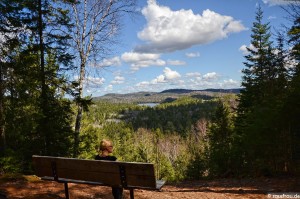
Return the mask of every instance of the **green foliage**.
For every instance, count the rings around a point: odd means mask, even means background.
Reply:
[[[289,96],[293,89],[293,85],[297,76],[297,70],[299,63],[295,67],[291,66],[291,59],[296,51],[289,54],[284,48],[283,35],[279,34],[277,41],[279,45],[275,48],[272,44],[269,23],[262,24],[263,12],[259,6],[256,15],[256,22],[253,23],[251,42],[255,49],[248,49],[250,53],[246,58],[243,80],[242,84],[245,88],[239,97],[239,105],[237,111],[237,117],[235,121],[235,129],[233,133],[232,158],[236,160],[233,167],[238,172],[250,175],[270,175],[280,173],[292,172],[293,168],[297,165],[295,159],[293,160],[291,152],[295,146],[292,140],[299,140],[299,137],[295,137],[293,133],[298,133],[298,130],[295,131],[291,129],[299,129],[298,125],[290,121],[298,120],[299,110],[298,110],[300,98],[296,95],[293,96],[294,103],[289,102]],[[292,67],[295,70],[287,70]],[[296,41],[294,37],[291,40]],[[296,114],[291,116],[294,112]]]
[[[73,91],[79,84],[69,85],[67,77],[62,71],[69,68],[71,57],[66,49],[69,36],[59,31],[49,32],[51,27],[64,26],[66,31],[70,27],[68,15],[68,11],[58,7],[64,4],[53,4],[54,1],[41,1],[39,5],[34,1],[3,0],[0,5],[0,30],[1,34],[16,32],[18,36],[11,38],[7,34],[0,51],[1,55],[0,76],[0,147],[1,151],[0,164],[1,172],[30,172],[32,154],[60,156],[71,156],[74,145],[79,158],[94,159],[101,140],[105,138],[112,140],[114,144],[114,155],[121,161],[149,162],[155,164],[156,178],[171,181],[178,181],[188,179],[198,179],[208,176],[216,177],[255,175],[271,175],[275,173],[299,172],[300,147],[300,80],[299,15],[295,17],[293,25],[288,33],[289,42],[292,46],[293,52],[287,51],[284,43],[285,37],[280,33],[277,39],[278,45],[274,48],[269,23],[263,23],[263,12],[259,6],[252,29],[251,43],[255,48],[248,48],[242,82],[244,88],[239,96],[229,95],[203,100],[196,96],[174,99],[152,108],[128,103],[112,103],[108,101],[96,101],[89,97],[83,99]],[[73,132],[75,109],[78,104],[82,105],[86,112],[81,119],[81,128],[79,136]],[[71,108],[71,102],[65,98],[65,93],[74,94],[76,103]],[[21,27],[27,26],[32,31],[23,31]],[[56,1],[54,2],[67,3],[72,1]],[[296,64],[291,66],[291,58]]]
[[[87,126],[89,127],[82,129],[80,139],[80,144],[79,148],[80,154],[78,158],[87,159],[94,159],[94,157],[97,151],[98,147],[98,143],[97,141],[99,130],[96,129],[91,126]]]
[[[126,161],[149,162],[154,163],[156,170],[156,177],[160,179],[166,179],[169,181],[176,181],[188,178],[192,178],[191,169],[189,171],[190,176],[187,176],[189,167],[193,167],[193,164],[197,164],[198,172],[197,178],[201,178],[205,170],[204,163],[200,166],[200,161],[204,160],[203,150],[197,150],[198,157],[190,146],[189,139],[167,128],[164,132],[163,128],[149,129],[142,126],[136,126],[137,129],[133,128],[132,122],[137,125],[136,121],[142,116],[152,118],[159,118],[164,109],[168,109],[172,108],[175,114],[175,108],[170,105],[159,108],[149,108],[138,106],[131,104],[117,104],[100,101],[95,101],[88,114],[84,115],[82,129],[83,134],[81,136],[91,135],[91,140],[88,139],[82,140],[82,146],[86,146],[87,150],[83,150],[80,157],[85,158],[91,158],[96,155],[95,146],[99,145],[100,140],[106,138],[112,140],[114,144],[114,155],[117,156],[119,161]],[[183,112],[188,112],[192,115],[191,108],[196,109],[198,114],[204,109],[208,116],[208,109],[212,108],[214,103],[207,103],[208,108],[197,100],[192,100],[188,102],[183,100],[184,104],[181,108],[180,103],[175,106]],[[170,120],[173,115],[165,115],[166,118],[163,121],[157,120],[157,126],[163,127],[165,122],[174,125]],[[182,124],[188,138],[189,137],[192,121]],[[202,159],[198,159],[201,155]],[[146,121],[151,123],[151,120]],[[199,143],[197,145],[203,145]]]
[[[197,152],[187,165],[186,178],[194,180],[198,180],[204,177],[207,177],[204,175],[206,175],[205,173],[208,167],[207,166],[207,160],[203,153]]]
[[[181,173],[178,172],[179,176],[176,175],[176,172],[174,167],[171,163],[165,156],[161,156],[158,163],[156,163],[156,170],[158,170],[160,175],[156,177],[160,178],[158,179],[163,179],[169,181],[169,182],[179,180],[181,180],[180,175]]]
[[[2,154],[0,157],[0,174],[3,173],[19,173],[23,171],[22,164],[22,157],[20,153],[13,151],[15,150],[7,149],[4,155]]]
[[[60,20],[55,20],[65,14],[57,7],[51,7],[53,2],[47,1],[10,1],[1,1],[0,9],[6,11],[1,13],[1,20],[5,21],[10,23],[1,24],[2,28],[0,28],[1,34],[9,37],[11,31],[15,34],[15,38],[7,38],[7,48],[1,50],[1,89],[0,112],[1,118],[0,125],[2,142],[0,148],[4,150],[4,157],[8,157],[4,162],[3,169],[11,164],[15,164],[16,170],[10,170],[17,172],[17,171],[28,172],[31,168],[31,156],[34,154],[45,155],[68,156],[72,132],[72,113],[69,100],[64,99],[64,89],[67,81],[62,71],[62,67],[68,65],[71,57],[67,55],[66,44],[67,36],[57,30],[49,32],[52,27],[67,25],[67,17],[64,17]],[[10,150],[14,150],[15,154],[11,153]]]
[[[231,154],[231,150],[233,142],[232,139],[233,129],[232,118],[228,105],[227,105],[220,101],[211,122],[209,129],[208,137],[209,145],[208,151],[209,157],[209,169],[210,175],[214,176],[218,176],[223,175],[231,169]]]
[[[154,129],[160,128],[163,132],[171,134],[176,132],[185,137],[189,134],[185,131],[191,128],[191,125],[195,123],[202,117],[208,117],[212,110],[216,102],[210,101],[203,102],[202,100],[196,99],[189,97],[184,97],[176,100],[171,103],[167,103],[161,104],[156,107],[152,108],[146,108],[145,110],[138,112],[137,116],[131,119],[134,129],[142,127],[155,130]]]

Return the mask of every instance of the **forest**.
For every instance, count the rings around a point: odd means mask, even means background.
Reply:
[[[100,27],[84,34],[83,27],[79,27],[76,20],[86,19],[85,13],[80,13],[86,5],[73,0],[0,0],[0,163],[0,174],[13,173],[32,174],[33,170],[31,162],[32,155],[42,155],[94,159],[101,139],[106,138],[113,140],[115,149],[114,154],[119,161],[150,162],[156,166],[156,178],[170,181],[193,180],[218,177],[247,177],[289,175],[300,175],[300,169],[300,7],[299,0],[284,8],[291,23],[290,27],[285,26],[282,30],[265,22],[263,10],[258,6],[254,19],[250,41],[253,48],[249,48],[243,64],[241,90],[239,94],[229,94],[207,98],[184,96],[173,101],[161,103],[153,107],[141,106],[136,103],[120,103],[83,96],[84,83],[88,73],[86,66],[89,61],[101,60],[105,55],[105,46],[113,44],[113,33],[110,27],[115,27],[124,14],[134,13],[134,0],[114,1],[110,4],[105,1],[98,5],[95,19],[89,27]],[[74,80],[69,76],[75,72],[79,78]],[[120,14],[111,16],[110,12]]]

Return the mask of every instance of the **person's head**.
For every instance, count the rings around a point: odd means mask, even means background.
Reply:
[[[100,143],[100,150],[101,152],[105,151],[109,151],[107,152],[112,153],[113,147],[113,145],[111,141],[106,139],[103,139]]]

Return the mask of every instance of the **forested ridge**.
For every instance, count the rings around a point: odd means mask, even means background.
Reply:
[[[240,93],[212,94],[202,93],[179,95],[162,94],[165,100],[158,98],[159,105],[152,107],[137,105],[140,100],[122,101],[90,98],[81,96],[82,88],[79,80],[70,79],[67,72],[79,70],[74,61],[76,57],[70,50],[70,36],[66,30],[72,29],[74,25],[68,9],[75,1],[51,1],[39,0],[33,1],[1,0],[0,5],[0,54],[0,173],[32,173],[31,155],[46,155],[94,159],[101,139],[106,138],[113,140],[115,150],[114,154],[121,161],[151,162],[155,164],[157,178],[172,181],[210,177],[236,177],[290,175],[299,175],[300,155],[300,6],[298,1],[286,8],[292,24],[284,30],[273,31],[269,24],[264,22],[263,10],[258,6],[252,28],[251,45],[245,59]],[[155,94],[145,92],[140,95],[147,98]],[[83,112],[78,123],[78,108]],[[75,130],[77,124],[82,125]]]
[[[238,89],[207,89],[201,90],[179,89],[170,89],[159,92],[139,92],[122,94],[110,93],[103,96],[92,98],[95,100],[106,100],[111,102],[120,103],[160,103],[173,101],[178,98],[186,96],[189,96],[197,98],[206,99],[211,99],[217,97],[219,97],[226,94],[231,93],[237,94],[240,93],[241,88],[236,88]]]

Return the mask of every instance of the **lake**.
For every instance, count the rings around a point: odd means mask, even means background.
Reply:
[[[157,105],[159,105],[159,103],[139,103],[138,105],[142,106],[155,107]]]

